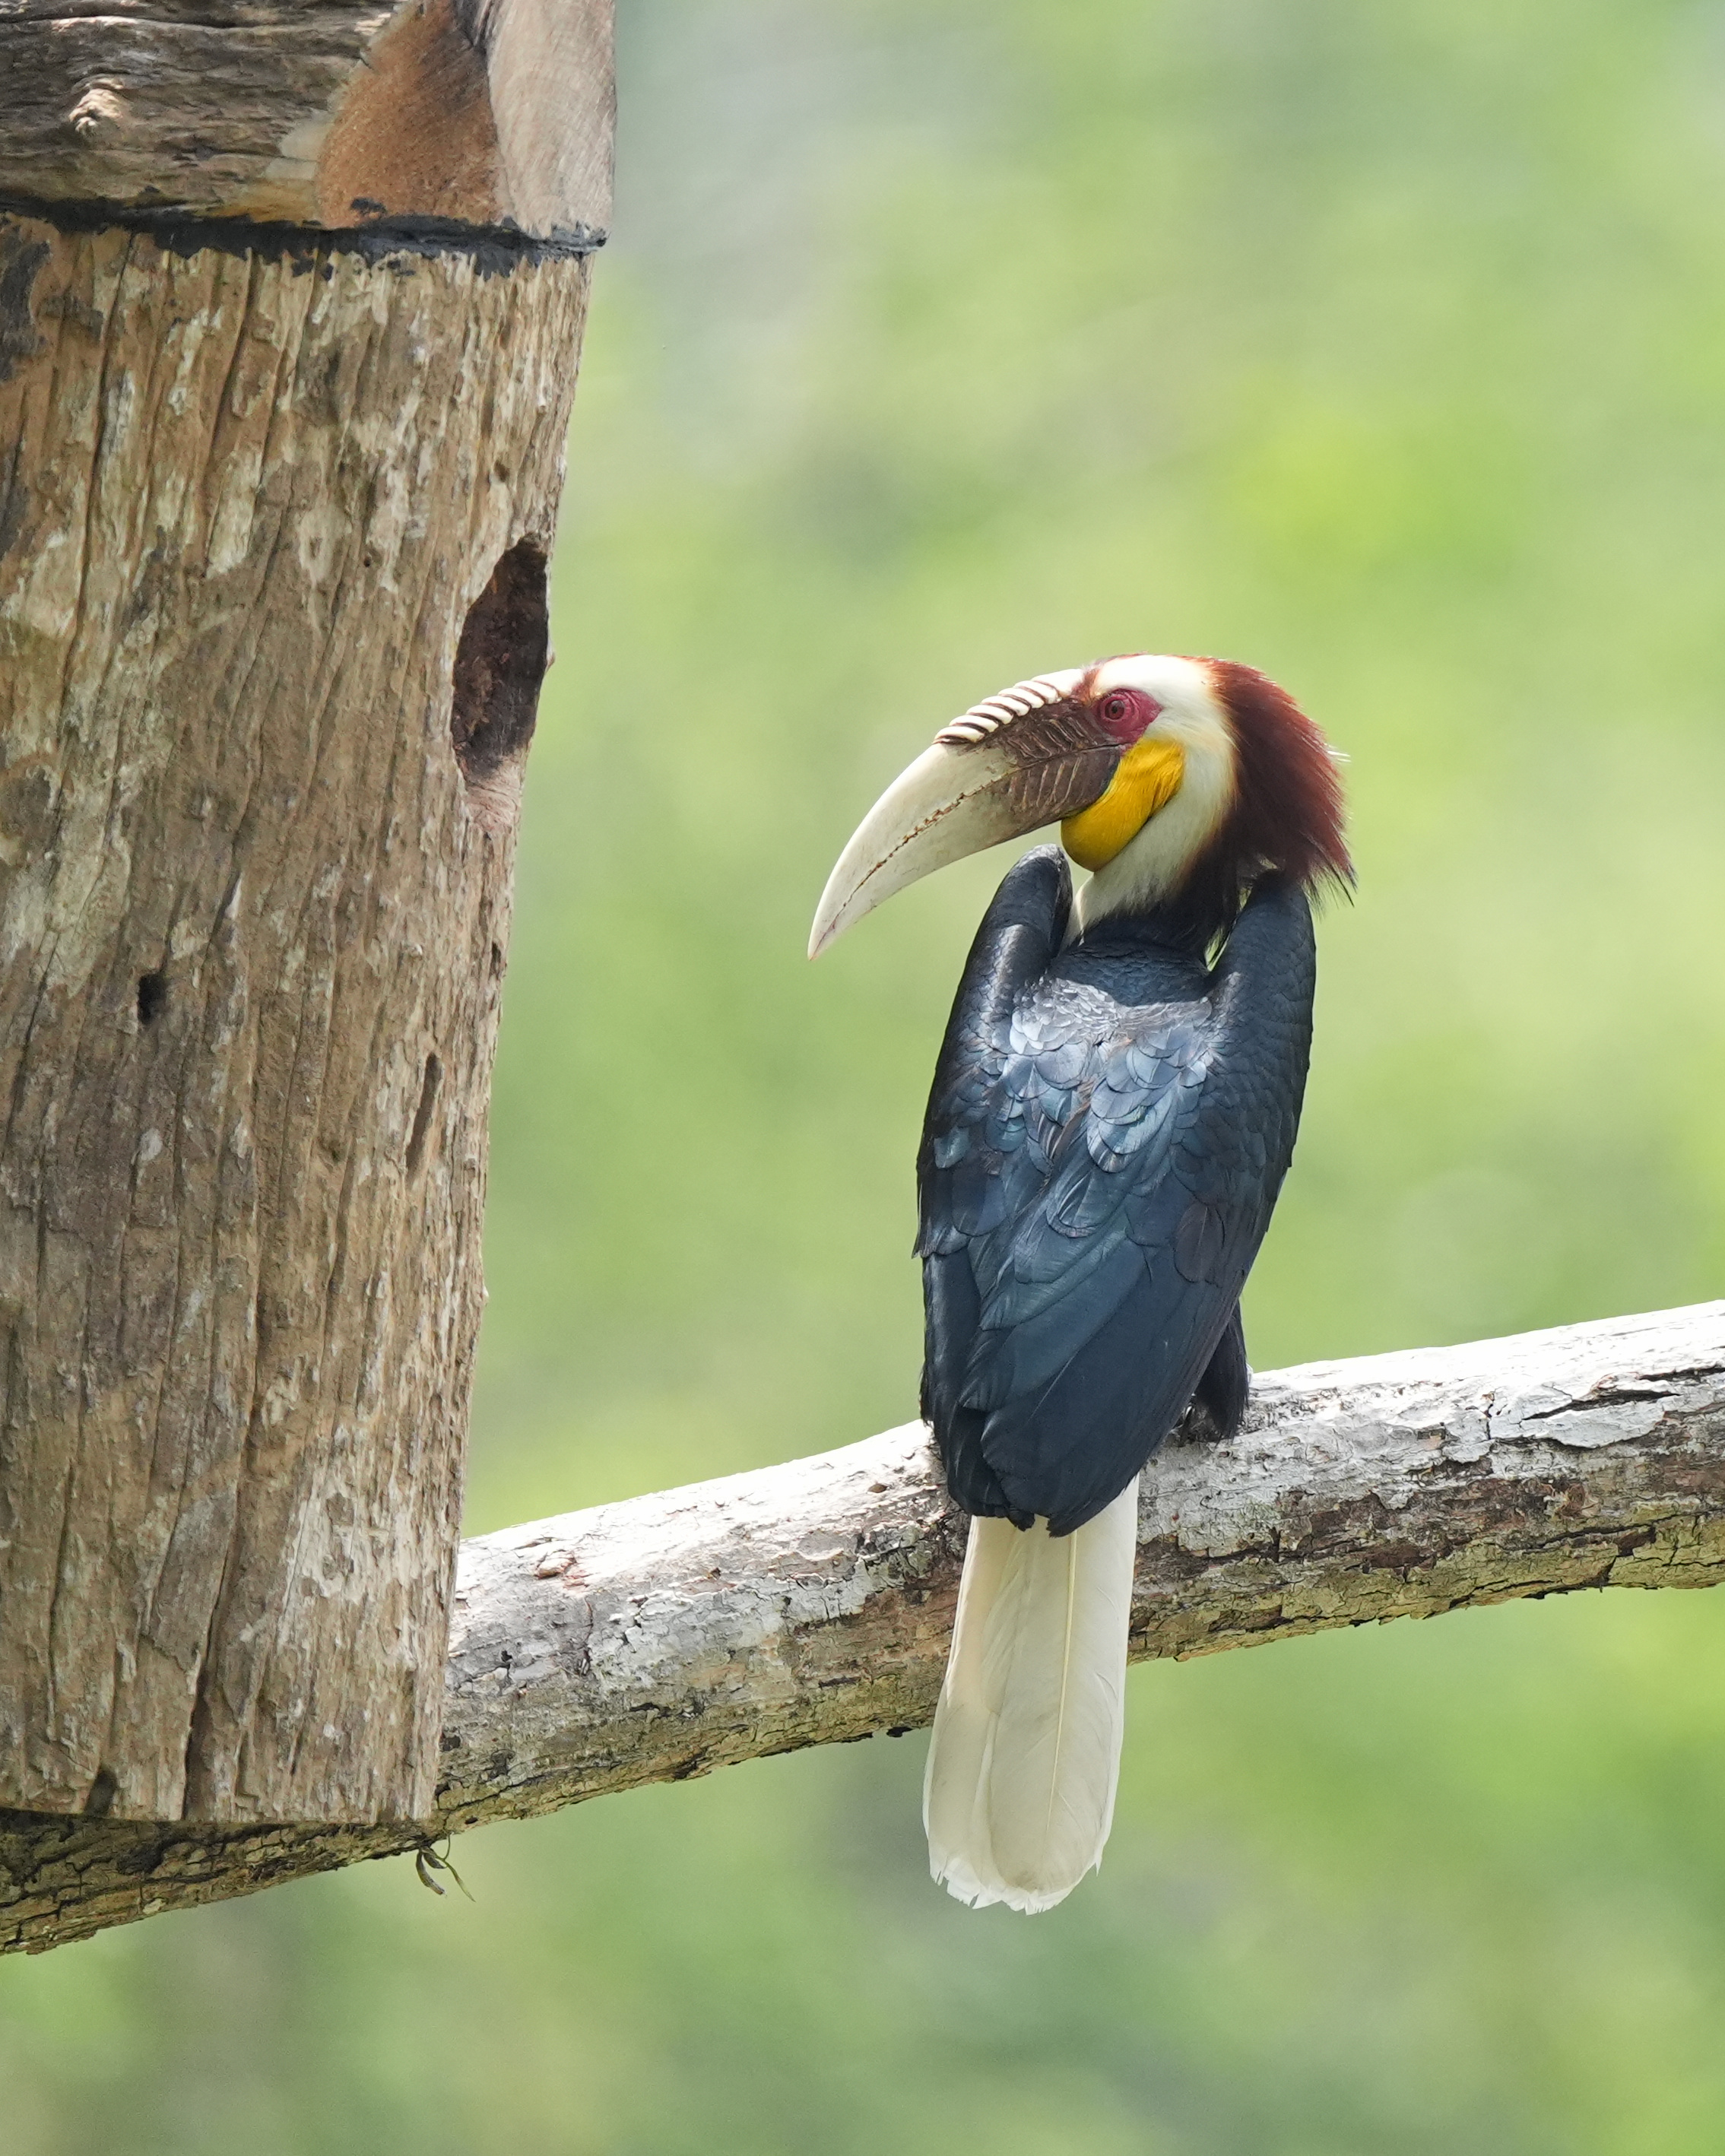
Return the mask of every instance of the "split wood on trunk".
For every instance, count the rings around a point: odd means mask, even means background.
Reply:
[[[37,1951],[138,1917],[234,1896],[478,1826],[770,1753],[918,1727],[930,1719],[944,1663],[964,1536],[920,1423],[809,1460],[521,1526],[464,1544],[445,1692],[443,1777],[434,1815],[418,1826],[198,1828],[0,1815],[0,1947]],[[1587,1588],[1707,1586],[1725,1583],[1725,1302],[1498,1340],[1304,1367],[1258,1377],[1245,1430],[1228,1444],[1182,1432],[1145,1474],[1132,1637],[1134,1657],[1194,1656],[1314,1631]]]

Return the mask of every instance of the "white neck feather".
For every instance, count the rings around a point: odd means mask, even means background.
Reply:
[[[1213,723],[1168,726],[1169,734],[1180,740],[1186,757],[1179,790],[1078,892],[1074,916],[1081,933],[1109,914],[1149,909],[1175,891],[1219,826],[1234,801],[1235,754],[1231,734],[1219,711]]]

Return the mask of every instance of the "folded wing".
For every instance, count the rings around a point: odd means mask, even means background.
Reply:
[[[1009,871],[973,947],[937,1070],[918,1167],[927,1321],[924,1396],[956,1498],[969,1510],[1019,1521],[1045,1516],[1059,1535],[1094,1517],[1126,1486],[1180,1417],[1219,1350],[1238,1359],[1235,1313],[1291,1156],[1304,1085],[1313,974],[1310,915],[1302,895],[1281,883],[1261,886],[1241,913],[1214,973],[1171,955],[1159,970],[1137,951],[1062,951],[1070,888],[1063,858],[1044,848]]]

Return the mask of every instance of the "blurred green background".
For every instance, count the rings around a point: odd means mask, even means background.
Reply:
[[[944,1007],[999,858],[919,886],[810,969],[803,939],[827,866],[874,793],[954,711],[1027,672],[1142,646],[1245,657],[1288,683],[1349,752],[1360,898],[1326,917],[1317,1060],[1298,1160],[1247,1304],[1260,1366],[1702,1300],[1725,1277],[1725,9],[1714,0],[624,0],[618,235],[599,264],[557,570],[557,648],[531,771],[496,1104],[485,1345],[470,1473],[472,1529],[843,1443],[911,1413],[919,1341],[910,1161]],[[1122,1806],[1104,1874],[1047,1917],[963,1911],[927,1883],[917,1816],[922,1738],[785,1758],[470,1836],[456,1852],[476,1902],[434,1901],[397,1861],[0,1966],[0,2142],[8,2156],[692,2156],[986,2150],[1006,2156],[1714,2156],[1725,2143],[1725,1599],[1581,1596],[1136,1672]]]

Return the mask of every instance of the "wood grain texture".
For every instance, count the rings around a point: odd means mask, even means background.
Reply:
[[[515,798],[543,659],[544,584],[588,278],[585,261],[410,248],[381,255],[325,244],[268,253],[0,218],[0,1800],[18,1807],[165,1820],[413,1818],[431,1807],[466,1409],[477,1322],[489,1081],[509,920]],[[493,648],[503,588],[526,666],[456,681],[461,646]]]
[[[105,203],[120,211],[349,227],[393,218],[435,218],[587,244],[609,223],[614,109],[612,0],[0,0],[0,196],[54,203]]]
[[[422,1845],[423,1839],[787,1749],[917,1727],[931,1717],[947,1643],[965,1528],[946,1501],[925,1430],[916,1424],[811,1460],[516,1527],[464,1545],[447,1677],[444,1779],[424,1828],[209,1830],[0,1817],[0,1947],[39,1950],[110,1925]],[[1132,1634],[1134,1658],[1213,1652],[1317,1630],[1588,1588],[1710,1586],[1725,1583],[1725,1302],[1497,1341],[1311,1366],[1258,1377],[1246,1427],[1230,1444],[1177,1438],[1144,1476]]]

